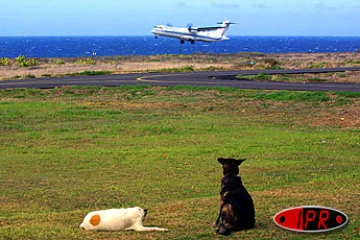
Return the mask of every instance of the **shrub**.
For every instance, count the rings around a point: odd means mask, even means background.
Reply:
[[[324,62],[319,62],[321,63],[312,63],[308,65],[308,68],[312,68],[310,69],[317,68],[326,68],[327,66],[328,65]]]
[[[27,79],[31,79],[36,78],[36,76],[32,74],[29,74],[25,75],[26,80]]]
[[[55,64],[60,65],[65,64],[65,62],[64,61],[59,59],[59,60],[56,61]]]
[[[21,55],[17,57],[16,60],[18,63],[20,67],[25,67],[34,66],[38,64],[37,60],[30,58],[26,58],[25,56]]]
[[[194,72],[195,70],[193,65],[186,65],[186,66],[179,68],[165,68],[158,70],[161,72],[173,72],[177,73],[184,72]]]
[[[10,62],[8,58],[0,58],[0,66],[6,66],[10,65]]]
[[[270,75],[265,74],[267,73],[260,73],[256,75],[237,75],[236,78],[241,79],[247,79],[254,80],[267,81],[272,80],[272,76]]]
[[[275,59],[271,58],[266,58],[265,60],[264,58],[264,63],[270,67],[271,68],[277,67],[279,65],[279,61]]]
[[[186,72],[194,72],[195,71],[193,66],[192,65],[188,65],[183,67],[182,66],[181,71]]]
[[[253,77],[253,79],[258,80],[263,80],[265,81],[270,80],[273,78],[265,73],[261,73],[256,75]]]
[[[201,69],[203,71],[209,71],[213,72],[217,70],[218,68],[214,66],[209,66],[209,67]]]
[[[88,59],[83,60],[85,59],[81,59],[77,60],[76,64],[77,62],[77,64],[88,65],[95,65],[96,63],[96,61],[95,60],[91,58],[86,58]]]

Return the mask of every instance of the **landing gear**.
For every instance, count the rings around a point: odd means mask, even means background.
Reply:
[[[191,44],[195,44],[195,40],[191,40],[191,42],[190,40]]]
[[[186,42],[184,40],[180,40],[180,43],[183,44]]]

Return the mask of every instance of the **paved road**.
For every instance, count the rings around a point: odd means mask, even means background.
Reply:
[[[290,90],[309,91],[337,91],[360,92],[360,84],[322,83],[295,83],[283,82],[261,81],[255,81],[243,79],[236,79],[235,76],[239,74],[244,75],[254,75],[262,73],[269,74],[292,74],[315,73],[343,72],[348,71],[360,71],[360,67],[355,68],[340,68],[318,69],[275,70],[262,70],[256,71],[252,70],[244,71],[210,72],[182,73],[148,73],[112,75],[92,76],[63,77],[55,78],[48,78],[21,80],[10,80],[0,81],[0,89],[23,88],[49,88],[69,86],[114,86],[129,85],[146,84],[156,86],[176,86],[180,85],[203,86],[217,86],[237,88],[248,89]]]

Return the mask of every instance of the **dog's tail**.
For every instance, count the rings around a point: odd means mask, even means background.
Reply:
[[[136,229],[136,231],[160,231],[165,232],[169,231],[169,230],[165,228],[153,227],[144,227]]]

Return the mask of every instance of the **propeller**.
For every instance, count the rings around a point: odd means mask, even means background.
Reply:
[[[191,23],[189,23],[185,26],[187,27],[189,32],[193,32],[194,30],[193,28],[192,30],[193,24]]]

